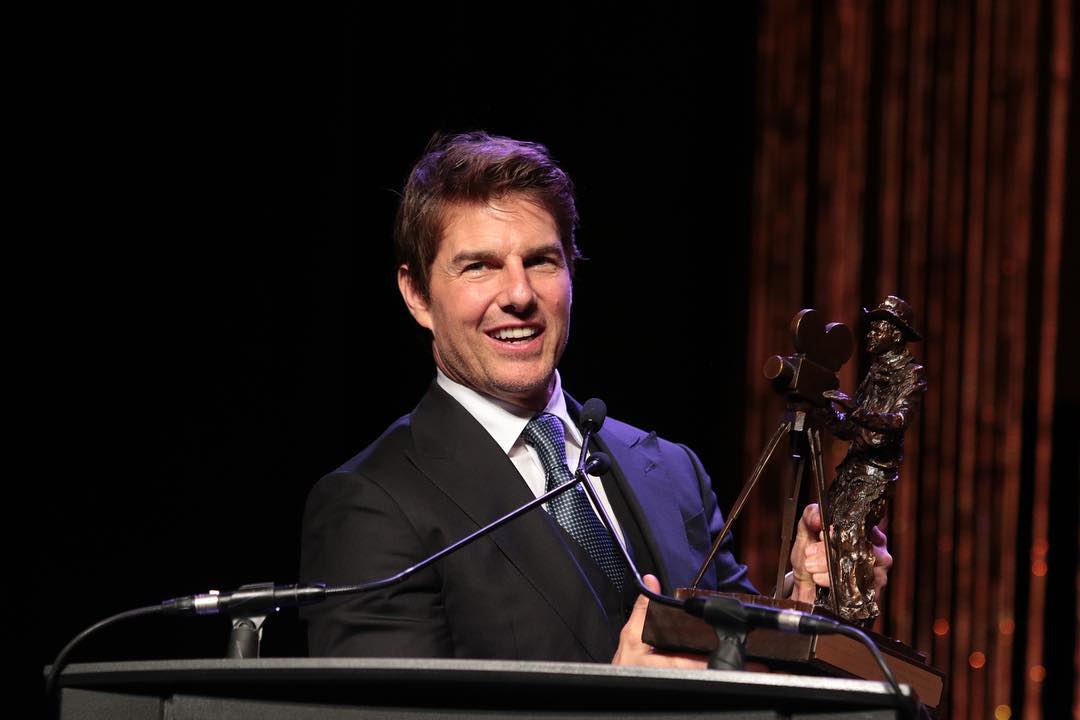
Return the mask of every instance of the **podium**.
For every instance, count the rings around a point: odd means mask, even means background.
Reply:
[[[865,720],[912,718],[918,713],[906,685],[907,703],[901,703],[882,682],[764,673],[614,667],[594,664],[484,660],[266,658],[243,660],[178,660],[71,664],[60,677],[61,717],[67,720],[251,719],[260,720],[383,719],[434,720],[438,718],[637,718],[653,720],[696,717],[763,720],[777,718],[858,718]]]

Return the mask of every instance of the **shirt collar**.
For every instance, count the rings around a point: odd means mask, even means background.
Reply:
[[[486,395],[452,380],[437,368],[437,384],[462,405],[488,432],[505,453],[509,453],[528,423],[536,413]],[[561,378],[556,370],[553,392],[543,412],[550,413],[562,421],[567,440],[580,447],[581,439],[580,432],[569,416],[564,395],[561,388]]]

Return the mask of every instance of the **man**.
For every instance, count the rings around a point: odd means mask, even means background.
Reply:
[[[393,575],[566,480],[582,452],[576,401],[562,392],[557,366],[568,341],[577,218],[572,183],[541,146],[476,132],[433,141],[407,181],[397,218],[398,286],[410,313],[431,335],[438,378],[413,412],[397,421],[372,445],[313,488],[305,514],[301,574],[304,580],[344,585]],[[578,487],[542,511],[531,512],[395,587],[334,601],[308,610],[310,652],[316,655],[479,657],[704,667],[704,659],[656,653],[639,639],[648,601],[637,595],[610,537],[596,531],[596,514]],[[619,537],[654,590],[689,585],[722,523],[708,476],[691,450],[608,418],[594,445],[611,456],[614,466],[598,486],[602,501],[615,519]],[[821,525],[812,507],[803,516],[794,550],[795,596],[812,599],[826,568],[814,541]],[[706,575],[705,584],[725,590],[754,592],[744,570],[725,548]]]

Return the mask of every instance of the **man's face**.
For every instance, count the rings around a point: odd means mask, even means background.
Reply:
[[[436,363],[448,377],[475,390],[529,409],[542,409],[549,398],[555,369],[567,343],[572,293],[570,276],[555,222],[546,210],[522,197],[511,197],[484,205],[454,205],[447,210],[443,235],[431,268],[428,300],[423,300],[410,283],[404,267],[399,270],[399,288],[415,320],[433,333],[433,349]]]
[[[893,350],[898,350],[904,346],[903,332],[893,324],[885,320],[873,320],[870,325],[866,341],[867,352],[876,355]]]

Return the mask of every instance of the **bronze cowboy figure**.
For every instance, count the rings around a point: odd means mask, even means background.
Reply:
[[[856,625],[870,626],[879,614],[874,587],[874,552],[869,535],[884,516],[887,498],[897,478],[902,458],[903,435],[918,407],[927,385],[923,367],[917,363],[907,348],[907,342],[923,339],[913,326],[913,311],[903,299],[890,295],[874,309],[864,312],[870,324],[865,346],[874,359],[854,398],[838,391],[828,391],[822,394],[834,404],[824,411],[822,419],[835,436],[851,442],[848,453],[837,469],[837,475],[828,492],[826,527],[830,529],[836,564],[834,574],[839,610],[844,620]],[[819,601],[828,599],[829,588],[819,588]]]

